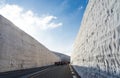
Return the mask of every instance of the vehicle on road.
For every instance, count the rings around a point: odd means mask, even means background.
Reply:
[[[67,61],[58,61],[60,62],[56,62],[53,64],[58,65],[66,65],[71,63]]]

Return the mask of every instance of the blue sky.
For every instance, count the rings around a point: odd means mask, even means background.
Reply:
[[[72,46],[75,39],[79,30],[81,21],[87,4],[88,2],[88,0],[50,0],[1,0],[0,3],[1,4],[0,9],[0,14],[4,16],[10,20],[17,26],[32,36],[36,39],[41,43],[51,50],[54,51],[70,55],[70,54],[72,50]],[[33,21],[34,19],[34,23]],[[15,20],[16,19],[18,20]],[[24,24],[21,24],[22,23]]]

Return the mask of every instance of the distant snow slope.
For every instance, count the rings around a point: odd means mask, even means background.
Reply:
[[[66,61],[70,62],[70,56],[60,53],[56,52],[52,52],[54,53],[58,56],[60,57],[61,61]]]

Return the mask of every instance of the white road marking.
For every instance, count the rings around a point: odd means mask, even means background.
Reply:
[[[73,75],[73,78],[77,78],[76,75]]]
[[[72,66],[70,64],[69,66],[70,70],[72,74],[73,78],[77,78],[77,77],[74,71],[73,70]]]

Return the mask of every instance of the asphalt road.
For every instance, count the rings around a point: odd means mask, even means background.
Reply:
[[[50,65],[52,66],[47,66],[34,68],[25,69],[19,70],[11,71],[0,73],[0,78],[18,78],[32,73],[39,71],[41,71],[48,68],[54,67],[54,65]]]
[[[39,72],[35,74],[33,74],[26,76],[20,78],[73,78],[70,70],[69,65],[62,65],[60,66],[56,66],[49,68],[46,69]]]
[[[53,65],[54,66],[49,66],[37,68],[28,69],[22,70],[13,71],[2,73],[0,73],[0,78],[81,78],[79,77],[78,77],[74,70],[72,68],[70,64],[70,66],[68,65],[61,65],[57,66]],[[75,76],[76,74],[76,77],[73,76]]]

